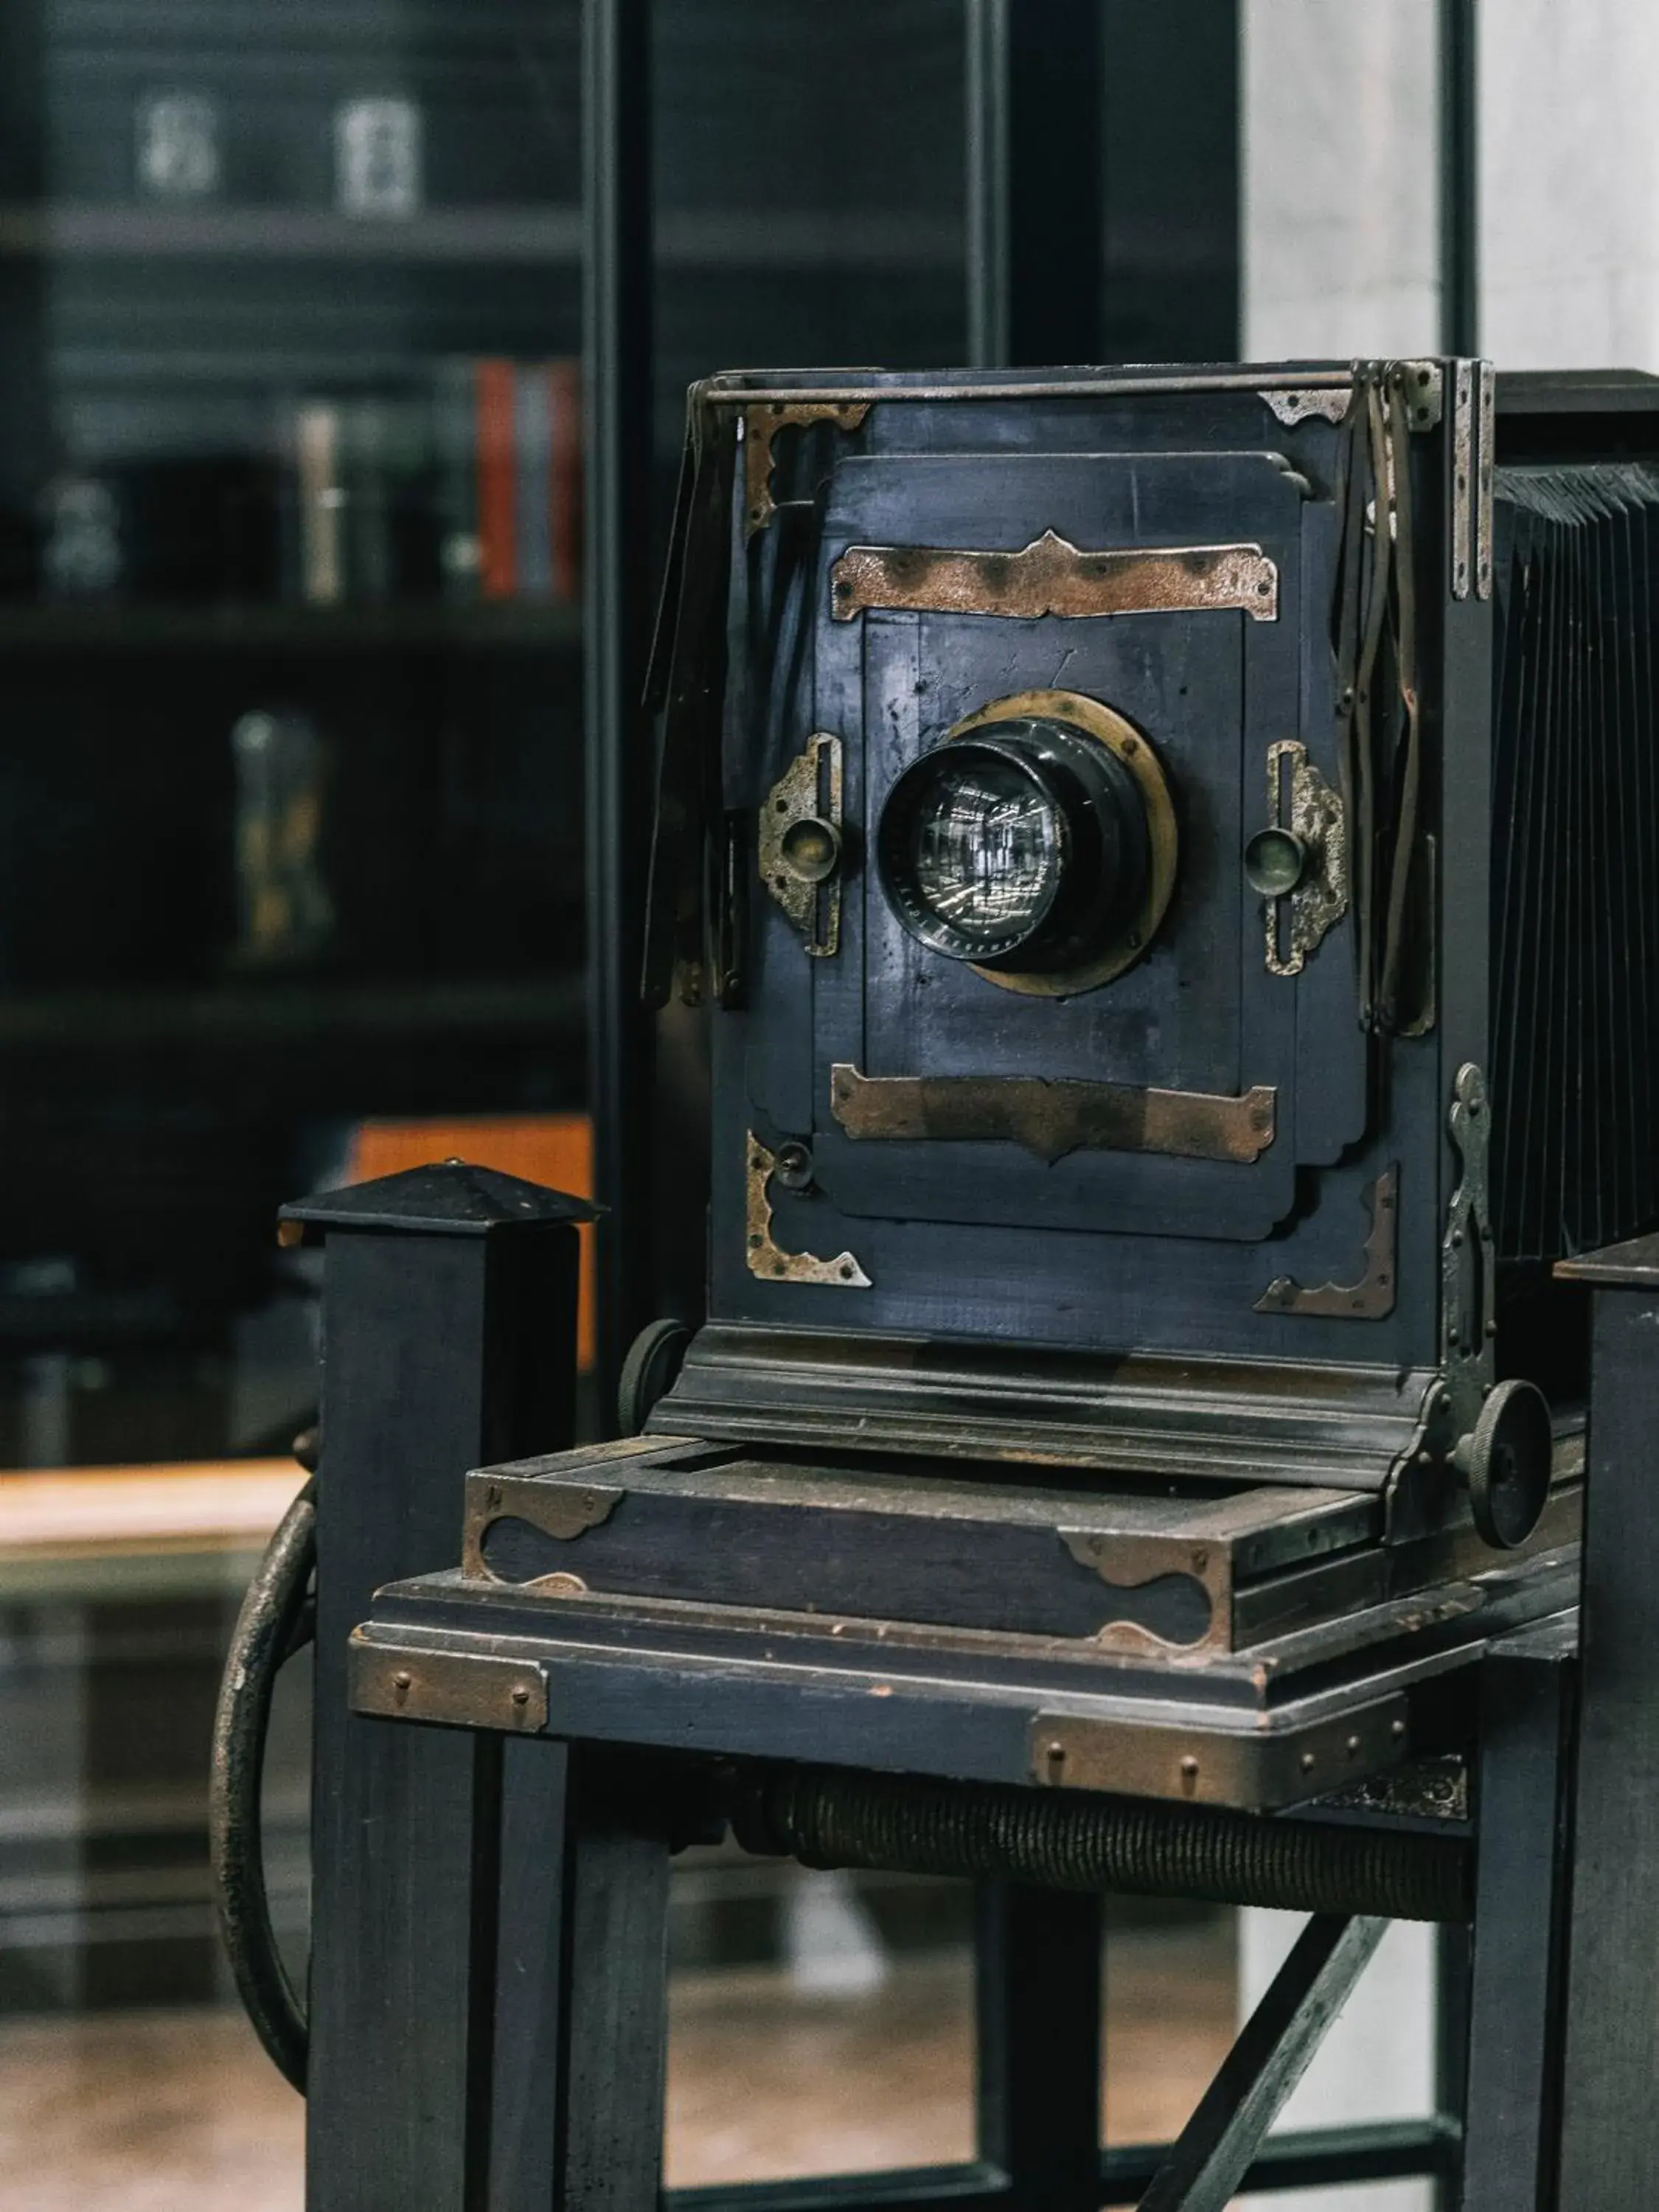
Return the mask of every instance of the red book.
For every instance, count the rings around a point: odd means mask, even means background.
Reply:
[[[550,487],[552,595],[556,603],[572,604],[580,598],[583,550],[582,449],[580,364],[576,359],[556,359],[548,364],[550,405],[551,445]]]
[[[480,592],[484,599],[509,599],[517,589],[514,465],[514,371],[511,361],[483,357],[476,362],[477,503]]]

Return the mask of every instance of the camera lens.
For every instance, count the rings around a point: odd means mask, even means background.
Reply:
[[[1061,874],[1064,834],[1060,814],[1036,776],[1006,760],[984,759],[945,769],[916,806],[912,832],[914,884],[920,903],[938,923],[967,941],[994,951],[1012,933],[1025,934],[1052,903]]]
[[[1149,846],[1145,803],[1134,778],[1111,749],[1055,718],[1032,716],[987,724],[932,748],[900,775],[888,793],[876,835],[878,868],[886,896],[904,928],[933,951],[984,968],[1054,974],[1097,953],[1136,908],[1146,881]]]

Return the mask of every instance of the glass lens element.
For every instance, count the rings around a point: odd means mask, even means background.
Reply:
[[[914,882],[921,901],[939,922],[970,941],[989,944],[1021,933],[1037,920],[1053,896],[1064,860],[1062,833],[1058,814],[1033,779],[1010,764],[982,760],[944,772],[919,805],[915,817]]]

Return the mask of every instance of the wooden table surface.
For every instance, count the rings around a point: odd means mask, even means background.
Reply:
[[[222,1588],[246,1581],[257,1556],[306,1478],[295,1462],[283,1458],[0,1473],[0,1595],[20,1598],[163,1595]]]

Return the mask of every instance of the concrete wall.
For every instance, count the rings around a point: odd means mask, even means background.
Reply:
[[[1436,46],[1435,0],[1243,0],[1241,156],[1244,355],[1248,360],[1405,354],[1434,350],[1438,333]]]
[[[1659,370],[1659,5],[1641,0],[1487,0],[1481,16],[1482,351],[1516,366],[1620,366]]]
[[[1245,357],[1427,352],[1438,345],[1437,38],[1434,0],[1243,0],[1242,147]],[[1647,0],[1482,0],[1479,31],[1482,349],[1502,366],[1623,366],[1659,370],[1659,5]]]

